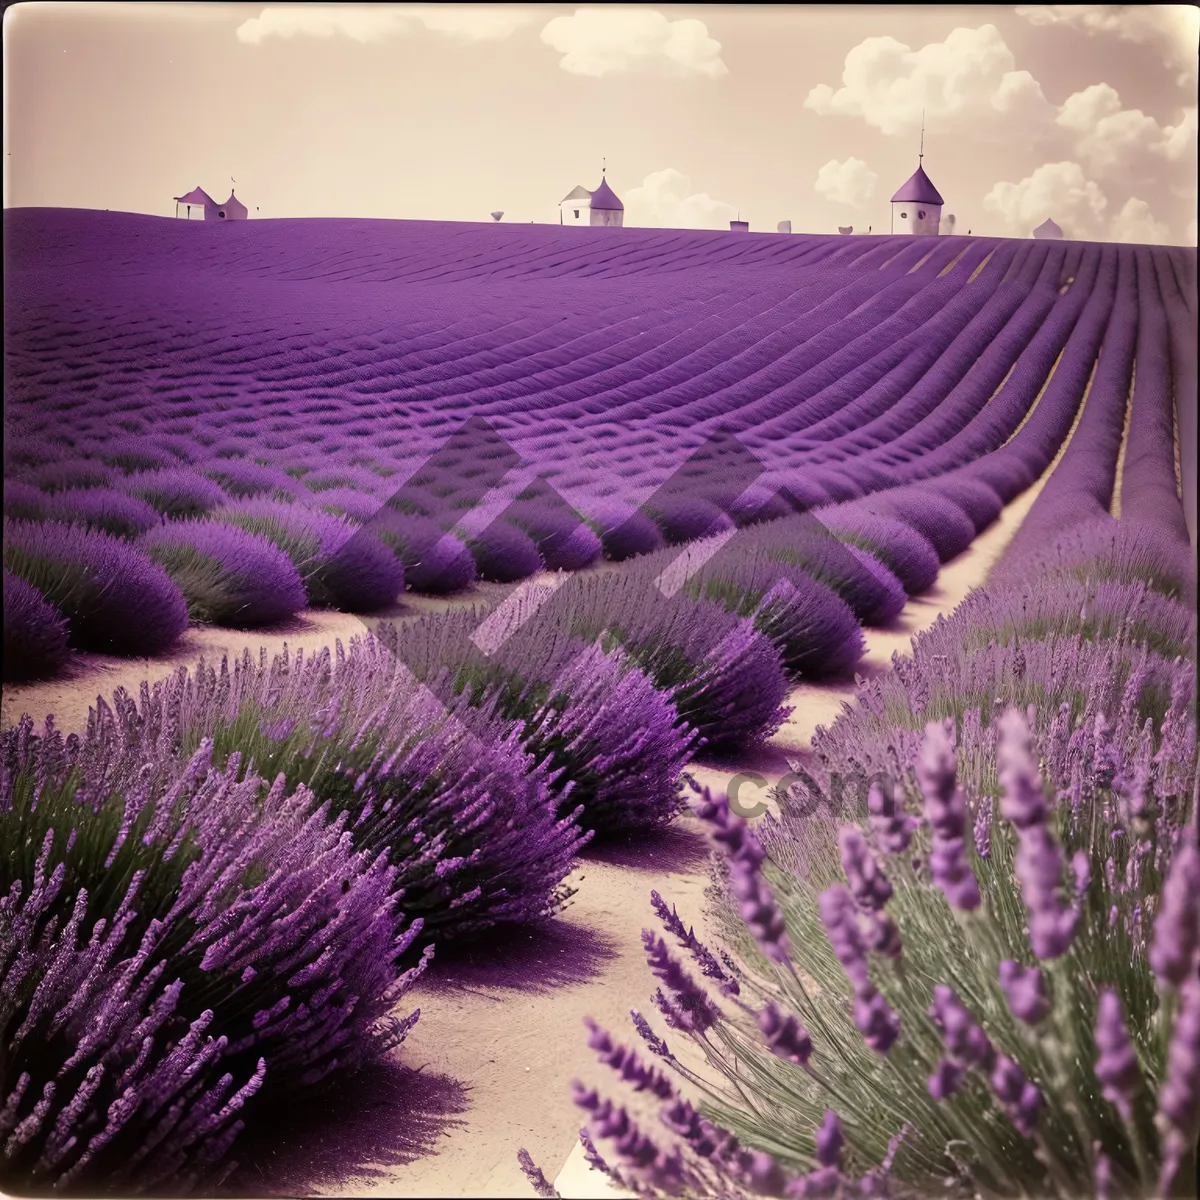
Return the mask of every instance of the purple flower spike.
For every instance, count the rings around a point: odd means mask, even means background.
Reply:
[[[853,1008],[855,1024],[870,1049],[881,1055],[886,1055],[898,1039],[900,1030],[899,1019],[880,993],[871,988],[856,995]]]
[[[1095,1038],[1098,1054],[1095,1070],[1097,1080],[1101,1083],[1103,1096],[1116,1107],[1126,1122],[1131,1121],[1133,1096],[1140,1080],[1137,1056],[1125,1025],[1120,1000],[1112,990],[1105,989],[1100,992],[1095,1030]]]
[[[835,954],[857,990],[868,986],[866,946],[856,919],[856,910],[852,896],[844,885],[835,884],[820,895],[818,903],[820,915]]]
[[[940,1101],[945,1099],[956,1092],[966,1074],[966,1068],[956,1063],[951,1059],[942,1057],[937,1064],[934,1073],[927,1082],[927,1089],[933,1098]]]
[[[876,784],[872,784],[868,793],[867,804],[872,832],[880,849],[889,854],[901,854],[909,847],[916,822],[900,810],[894,798],[889,796]]]
[[[865,839],[856,826],[846,825],[839,829],[839,843],[842,863],[850,889],[860,907],[867,911],[878,912],[892,896],[892,887],[872,855]]]
[[[666,987],[671,994],[670,1007],[673,1015],[682,1017],[684,1028],[691,1032],[703,1033],[719,1020],[720,1014],[701,986],[673,959],[665,942],[651,931],[643,929],[642,938],[648,963],[653,973]]]
[[[930,1017],[942,1032],[947,1049],[954,1060],[967,1067],[990,1068],[995,1059],[995,1051],[986,1035],[966,1008],[951,989],[944,985],[936,985],[934,989],[934,1001],[929,1010]]]
[[[1197,1126],[1200,1122],[1200,977],[1193,975],[1179,988],[1179,1003],[1172,1030],[1167,1060],[1167,1075],[1159,1091],[1159,1118],[1166,1131],[1167,1150],[1164,1156],[1163,1179],[1160,1183],[1161,1191],[1166,1192],[1184,1154],[1195,1145]]]
[[[773,1002],[769,1002],[759,1013],[758,1023],[767,1045],[771,1052],[784,1060],[800,1066],[807,1066],[813,1050],[811,1037],[793,1015],[782,1013]]]
[[[1013,960],[1005,960],[999,964],[999,980],[1008,1000],[1010,1009],[1017,1018],[1027,1024],[1035,1025],[1046,1017],[1050,1010],[1050,1003],[1045,991],[1044,982],[1040,970],[1033,968],[1025,969]]]
[[[942,722],[932,722],[927,725],[915,772],[925,799],[925,814],[932,831],[929,867],[934,883],[943,891],[952,907],[967,911],[977,908],[981,901],[978,885],[965,854],[966,800],[957,783],[954,754],[949,731]]]
[[[1200,944],[1200,851],[1192,841],[1186,841],[1176,851],[1162,889],[1161,907],[1154,926],[1153,940],[1149,956],[1150,965],[1162,987],[1179,988],[1190,970],[1194,970],[1194,960]]]
[[[815,1135],[817,1160],[822,1167],[838,1167],[844,1143],[844,1137],[838,1116],[831,1110],[826,1110],[822,1127],[817,1130]]]
[[[1010,710],[998,719],[997,764],[1002,791],[1001,812],[1017,827],[1019,840],[1014,862],[1014,871],[1020,883],[1029,921],[1030,941],[1036,955],[1043,959],[1054,958],[1066,952],[1074,938],[1079,913],[1060,904],[1058,894],[1063,880],[1064,862],[1062,851],[1052,838],[1046,823],[1047,809],[1036,761],[1031,749],[1031,735],[1025,715],[1016,710]]]
[[[985,859],[990,858],[993,805],[991,796],[983,796],[978,803],[973,830],[976,850],[980,858]]]

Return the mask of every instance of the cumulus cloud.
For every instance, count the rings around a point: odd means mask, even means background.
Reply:
[[[858,208],[863,206],[873,193],[878,177],[863,161],[854,156],[843,161],[831,160],[823,165],[817,173],[815,189],[820,195],[833,202]]]
[[[1193,106],[1184,109],[1182,115],[1176,125],[1164,127],[1157,149],[1164,157],[1173,162],[1183,161],[1196,155],[1197,147],[1198,125],[1198,109]]]
[[[1169,239],[1169,229],[1167,225],[1155,219],[1148,203],[1132,196],[1113,217],[1109,232],[1111,241],[1145,244],[1165,244]]]
[[[1192,5],[1146,5],[1025,5],[1016,7],[1016,15],[1037,26],[1066,25],[1094,34],[1115,36],[1129,42],[1152,45],[1159,49],[1168,63],[1179,72],[1179,83],[1194,80],[1197,70],[1197,48],[1200,41],[1200,11]]]
[[[1050,217],[1070,236],[1095,237],[1108,201],[1099,185],[1087,178],[1081,165],[1070,160],[1042,165],[1018,183],[998,182],[984,197],[983,208],[998,217],[1007,236],[1028,237],[1034,228]]]
[[[640,186],[632,189],[621,197],[625,206],[626,224],[633,226],[696,229],[711,229],[727,227],[729,221],[738,215],[734,207],[711,197],[705,193],[693,193],[691,180],[679,171],[670,168],[649,174]]]
[[[805,101],[805,107],[822,115],[856,116],[889,136],[918,130],[924,109],[929,124],[942,131],[967,129],[981,118],[1003,118],[1006,123],[1044,121],[1054,112],[1037,81],[1026,71],[1017,70],[1014,56],[995,26],[986,24],[977,29],[956,28],[941,42],[931,43],[915,50],[891,37],[869,37],[846,54],[840,89],[824,84],[812,88]]]
[[[259,44],[272,37],[306,36],[323,38],[344,37],[363,43],[375,42],[391,36],[407,34],[420,27],[466,41],[490,41],[506,39],[518,29],[535,21],[539,15],[536,10],[512,7],[427,6],[417,5],[368,7],[306,5],[268,7],[236,28],[236,36],[242,43]]]
[[[559,66],[570,73],[594,77],[627,71],[640,67],[653,66],[677,75],[700,76],[716,79],[729,72],[720,56],[721,44],[710,36],[704,22],[693,19],[670,20],[662,13],[652,9],[607,7],[600,9],[577,9],[573,14],[555,17],[541,30],[541,40],[563,55]]]
[[[1118,92],[1106,83],[1091,86],[1067,97],[1056,118],[1056,124],[1073,134],[1077,151],[1094,171],[1107,171],[1143,152],[1151,150],[1163,142],[1164,132],[1155,119],[1137,109],[1123,109]]]

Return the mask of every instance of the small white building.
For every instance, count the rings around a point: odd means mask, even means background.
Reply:
[[[602,182],[596,190],[590,192],[581,185],[574,188],[560,203],[560,225],[623,227],[624,205],[611,189],[602,172]]]
[[[777,232],[783,234],[788,234],[792,233],[792,226],[790,220],[784,220],[777,223]]]
[[[176,216],[191,220],[243,220],[248,218],[248,209],[236,197],[235,193],[232,189],[230,196],[224,203],[215,202],[203,189],[197,187],[187,194],[175,198],[176,206]]]
[[[898,234],[937,236],[940,230],[943,199],[924,171],[920,164],[917,170],[897,191],[891,199],[892,215],[892,232]]]
[[[217,204],[202,188],[198,187],[182,196],[175,197],[176,209],[176,217],[180,217],[190,220],[207,220],[216,219]]]
[[[1049,217],[1044,222],[1032,231],[1032,237],[1036,239],[1064,239],[1064,232],[1060,226]]]

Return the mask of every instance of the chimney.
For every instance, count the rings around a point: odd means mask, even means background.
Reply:
[[[790,234],[792,231],[791,220],[783,220],[778,223],[777,232],[784,234]]]
[[[730,230],[735,232],[748,233],[749,231],[749,224],[747,221],[735,220],[730,220]]]

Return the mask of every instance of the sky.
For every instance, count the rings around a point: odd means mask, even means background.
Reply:
[[[174,198],[199,185],[221,202],[233,187],[252,217],[358,217],[464,221],[559,222],[558,203],[577,183],[595,189],[606,163],[608,181],[626,205],[625,225],[718,229],[739,215],[757,233],[790,219],[794,232],[889,231],[891,195],[917,167],[923,110],[925,165],[960,233],[1025,237],[1048,216],[1081,239],[1196,245],[1197,70],[1200,12],[1197,6],[713,5],[491,6],[31,3],[10,5],[4,13],[4,205],[107,209],[174,216]]]

